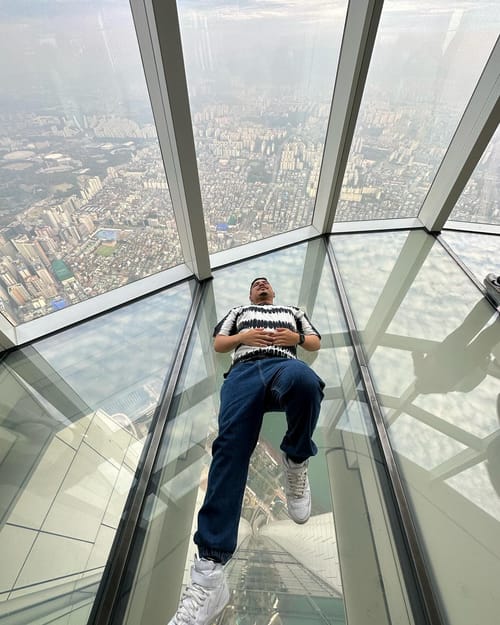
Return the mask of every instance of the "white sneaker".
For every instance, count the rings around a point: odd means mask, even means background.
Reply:
[[[298,464],[291,461],[282,451],[282,460],[284,469],[285,481],[285,492],[287,499],[288,512],[293,521],[299,524],[303,524],[309,519],[311,512],[311,495],[309,482],[307,473],[309,460]]]
[[[195,562],[191,569],[191,583],[186,589],[182,596],[178,609],[174,617],[169,621],[168,625],[209,625],[222,611],[229,600],[229,591],[224,574],[223,565],[206,559],[200,559],[196,557]]]

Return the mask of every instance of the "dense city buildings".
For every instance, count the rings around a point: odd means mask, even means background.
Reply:
[[[39,28],[45,9],[7,13],[4,34],[8,45],[23,44],[18,73],[5,63],[0,68],[7,89],[0,105],[0,310],[14,325],[28,321],[183,263],[173,210],[137,47],[129,7],[103,2],[102,8],[71,4],[52,9],[51,20]],[[311,224],[328,125],[337,123],[330,111],[346,4],[340,1],[325,7],[315,2],[296,9],[297,16],[281,14],[277,7],[249,7],[227,12],[209,4],[195,8],[181,2],[179,7],[196,152],[209,251],[216,252]],[[428,12],[412,6],[412,19],[405,20],[387,7],[375,51],[348,159],[335,217],[337,222],[416,217],[497,34],[484,19],[487,9]],[[497,159],[498,139],[494,137],[452,218],[499,224]],[[68,24],[82,25],[77,39],[68,36]],[[280,25],[280,38],[272,37],[277,19]],[[404,41],[405,55],[393,55]],[[297,36],[297,23],[308,26]]]
[[[121,118],[107,118],[96,115],[79,121],[61,116],[30,116],[2,119],[3,135],[0,145],[1,219],[0,299],[3,312],[15,323],[24,322],[179,264],[182,260],[168,187],[153,126]],[[208,105],[192,114],[210,252],[214,252],[307,225],[311,222],[329,111],[328,103],[294,105],[286,100],[233,105]],[[336,218],[341,221],[415,216],[446,147],[451,129],[446,127],[444,112],[440,145],[427,145],[418,109],[392,112],[382,106],[366,109],[353,143]],[[478,217],[486,222],[498,219],[496,203],[481,203],[479,198],[468,198]],[[488,177],[476,192],[493,196],[498,192],[498,179]]]

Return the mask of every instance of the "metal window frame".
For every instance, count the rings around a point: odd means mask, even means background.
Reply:
[[[192,273],[184,264],[156,274],[149,276],[68,307],[40,318],[14,326],[6,319],[0,315],[0,347],[7,349],[24,345],[105,313],[154,293],[165,288],[173,286],[180,282],[193,277]]]
[[[339,197],[362,98],[369,66],[374,46],[384,0],[356,0],[356,2],[350,1],[348,7],[327,132],[325,142],[323,158],[319,179],[312,225],[320,233],[328,233],[332,231]]]
[[[130,4],[157,131],[160,148],[163,159],[184,261],[199,280],[210,277],[210,266],[195,148],[180,31],[176,2],[160,0],[130,0]]]

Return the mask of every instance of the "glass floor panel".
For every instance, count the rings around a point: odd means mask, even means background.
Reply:
[[[313,355],[299,352],[328,383],[315,438],[320,453],[311,461],[309,474],[313,496],[312,518],[304,525],[296,525],[287,514],[279,447],[286,426],[284,413],[269,413],[265,417],[260,439],[251,461],[240,521],[237,551],[225,568],[231,593],[230,602],[215,622],[221,625],[255,625],[354,624],[401,625],[415,622],[399,559],[400,537],[395,534],[385,472],[378,450],[330,268],[324,241],[315,241],[216,272],[206,295],[177,390],[139,525],[126,576],[112,623],[130,625],[166,622],[174,615],[181,595],[190,578],[190,568],[196,551],[192,539],[196,526],[197,512],[204,498],[212,442],[215,437],[221,375],[228,367],[228,356],[212,353],[212,329],[231,305],[248,302],[248,286],[253,277],[266,274],[272,283],[279,286],[279,299],[285,303],[301,303],[322,335],[322,349]]]
[[[197,512],[203,500],[223,373],[229,366],[229,356],[213,354],[212,328],[231,306],[248,302],[248,285],[253,277],[265,274],[277,287],[277,301],[302,306],[322,335],[322,349],[316,353],[298,352],[327,383],[315,440],[320,452],[309,464],[314,513],[307,525],[297,526],[287,516],[278,450],[285,424],[283,413],[268,413],[252,460],[241,518],[238,550],[227,568],[231,598],[217,624],[254,625],[309,623],[400,625],[425,623],[368,407],[323,240],[315,240],[219,270],[206,287],[177,386],[111,623],[115,625],[168,622],[189,579]],[[0,364],[0,554],[0,622],[4,625],[86,625],[169,369],[178,354],[170,339],[182,332],[191,302],[191,286],[186,283],[6,355]],[[420,231],[334,235],[332,244],[383,414],[428,573],[446,625],[497,625],[496,581],[500,575],[500,466],[499,462],[500,330],[498,314],[436,239]]]
[[[2,625],[85,624],[88,619],[167,375],[175,356],[171,338],[180,334],[191,303],[191,286],[186,283],[5,355],[0,364],[0,620]]]
[[[436,239],[422,231],[367,234],[351,238],[341,236],[333,238],[333,246],[361,338],[396,460],[403,482],[428,572],[442,613],[443,623],[450,625],[495,625],[498,621],[498,580],[500,576],[500,325],[498,313]],[[464,246],[472,237],[447,233],[445,238],[450,240],[472,270],[482,276],[488,272],[488,262],[498,262],[498,255],[481,255],[480,249],[492,251],[493,237],[474,235],[475,245]]]

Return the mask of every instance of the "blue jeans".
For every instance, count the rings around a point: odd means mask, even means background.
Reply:
[[[193,539],[198,546],[200,557],[209,557],[224,563],[230,559],[236,547],[239,521],[251,454],[256,447],[265,411],[286,411],[287,429],[280,446],[281,450],[296,461],[302,461],[317,453],[317,447],[311,438],[318,419],[323,394],[324,382],[305,362],[295,359],[269,358],[237,364],[231,369],[221,389],[221,402],[219,414],[219,433],[212,446],[212,460],[209,472],[206,496],[198,517],[198,528]]]

